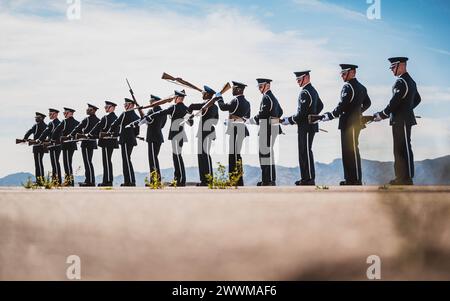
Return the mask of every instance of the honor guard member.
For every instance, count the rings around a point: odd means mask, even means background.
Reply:
[[[274,151],[273,149],[276,138],[281,132],[281,128],[279,124],[280,118],[283,113],[283,111],[277,99],[273,94],[271,90],[271,84],[272,80],[263,78],[258,78],[257,81],[259,90],[263,96],[258,114],[246,122],[249,124],[259,124],[259,157],[262,174],[262,181],[257,183],[257,186],[276,186],[276,171],[274,157]]]
[[[132,187],[136,186],[136,183],[134,169],[131,160],[131,155],[134,147],[137,146],[137,140],[136,138],[139,134],[139,127],[133,128],[127,126],[130,124],[140,119],[136,113],[134,109],[135,105],[134,101],[128,98],[125,98],[124,108],[125,110],[112,124],[109,132],[115,133],[113,135],[119,137],[119,143],[121,147],[122,163],[123,167],[124,183],[121,184],[122,187]]]
[[[75,141],[67,140],[63,142],[63,137],[68,137],[79,123],[73,116],[76,110],[69,108],[64,108],[64,115],[65,119],[59,124],[55,130],[54,134],[58,139],[57,143],[61,144],[61,148],[63,157],[63,163],[65,174],[64,182],[64,186],[74,186],[74,178],[72,164],[73,154],[77,149],[77,145]]]
[[[298,102],[297,113],[291,117],[283,118],[281,121],[283,125],[297,125],[298,141],[298,151],[301,180],[295,182],[295,185],[315,185],[315,173],[314,158],[312,150],[312,146],[315,134],[319,131],[319,127],[317,123],[313,124],[309,124],[308,119],[308,115],[317,115],[323,110],[323,104],[316,89],[312,85],[310,81],[310,70],[306,70],[307,71],[294,72],[298,84],[302,89],[298,98]]]
[[[158,158],[161,146],[164,141],[162,130],[166,123],[167,119],[167,115],[162,114],[155,116],[151,119],[147,125],[147,132],[146,139],[148,146],[148,153],[149,167],[150,173],[156,172],[158,177],[159,181],[161,181],[161,175],[159,162]],[[163,109],[158,105],[158,106],[151,107],[145,116],[149,116]],[[150,105],[162,99],[159,97],[154,95],[150,95]]]
[[[215,126],[217,125],[219,117],[217,105],[214,103],[204,110],[201,116],[196,137],[198,138],[198,165],[200,178],[200,182],[196,186],[208,186],[206,174],[213,176],[213,168],[210,153],[212,142],[216,139]],[[192,112],[201,110],[206,103],[213,98],[216,93],[213,89],[205,85],[202,94],[203,102],[191,104],[188,108],[188,112],[192,115]]]
[[[43,182],[45,174],[44,173],[43,160],[43,156],[45,152],[43,145],[34,145],[32,151],[33,151],[35,167],[35,172],[36,184],[40,184]],[[27,131],[23,139],[26,140],[33,134],[33,139],[38,140],[42,133],[43,133],[47,126],[44,121],[46,115],[38,112],[35,112],[35,123],[30,130]]]
[[[240,162],[240,168],[239,172],[243,175],[243,164],[241,155],[241,151],[244,139],[249,136],[249,132],[245,124],[246,119],[250,118],[251,110],[250,104],[243,94],[247,85],[232,80],[232,93],[234,97],[229,103],[225,103],[222,96],[218,93],[216,94],[218,106],[219,106],[220,110],[229,112],[229,116],[227,122],[227,128],[226,132],[229,136],[229,157],[228,161],[229,165],[229,174],[233,173],[237,167],[237,162]],[[237,182],[237,186],[244,186],[243,176],[241,176]]]
[[[350,64],[341,64],[341,77],[345,83],[341,92],[341,100],[336,108],[332,112],[326,113],[322,116],[322,121],[328,121],[339,117],[339,128],[341,131],[341,137],[342,157],[345,181],[341,181],[339,185],[362,185],[361,160],[359,150],[359,136],[362,125],[361,120],[362,112],[366,111],[371,106],[371,101],[367,93],[367,89],[356,79],[356,70],[358,66]]]
[[[96,115],[97,107],[91,104],[87,104],[86,114],[89,115],[80,122],[74,129],[69,136],[73,139],[78,140],[77,134],[82,134],[84,137],[80,140],[82,140],[81,145],[82,156],[85,170],[85,181],[79,183],[79,186],[84,187],[91,187],[95,186],[95,174],[93,165],[92,160],[94,149],[97,149],[97,143],[95,139],[87,138],[87,136],[94,127],[100,120]]]
[[[160,110],[149,115],[143,118],[139,124],[150,123],[154,119],[160,116],[169,115],[171,119],[171,125],[168,138],[172,143],[172,147],[174,170],[174,181],[176,183],[169,186],[177,186],[181,187],[186,186],[186,176],[184,162],[182,156],[182,149],[184,142],[187,142],[187,137],[184,128],[183,121],[184,123],[184,118],[188,113],[188,107],[183,102],[186,95],[185,90],[180,91],[175,91],[175,104],[166,109]],[[188,124],[192,126],[193,122],[192,120],[188,120]]]
[[[103,179],[101,183],[98,184],[99,187],[109,187],[113,186],[113,171],[112,160],[111,160],[114,149],[118,149],[118,142],[116,137],[104,137],[100,138],[100,132],[106,133],[109,131],[113,122],[117,120],[117,116],[114,111],[115,111],[117,105],[114,103],[106,100],[104,108],[106,113],[88,134],[88,138],[93,139],[98,139],[98,145],[102,150]]]
[[[51,120],[47,125],[46,129],[44,131],[40,136],[37,142],[41,143],[47,140],[51,143],[48,147],[52,169],[52,177],[53,181],[58,183],[60,186],[62,183],[62,177],[60,164],[59,160],[61,152],[61,146],[54,143],[58,137],[54,136],[55,131],[60,122],[58,118],[59,110],[51,108],[49,110],[49,119]]]
[[[390,69],[397,78],[392,90],[393,95],[389,103],[384,110],[374,115],[374,121],[380,121],[389,117],[392,128],[394,152],[394,159],[395,179],[390,181],[390,185],[413,185],[414,169],[414,160],[411,145],[411,127],[417,124],[415,117],[414,110],[421,101],[421,97],[417,90],[416,84],[407,71],[406,68],[408,58],[404,57],[393,57],[388,59],[391,64]]]

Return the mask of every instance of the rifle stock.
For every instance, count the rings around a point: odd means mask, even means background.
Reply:
[[[176,84],[196,90],[200,92],[202,92],[204,91],[191,83],[182,79],[183,78],[177,78],[170,75],[164,72],[161,79],[169,81]]]
[[[75,137],[75,139],[78,139],[76,140],[81,139],[87,139],[87,136],[85,134],[77,133]]]
[[[135,108],[134,109],[142,110],[165,104],[173,101],[175,97],[175,95],[172,95],[164,99],[154,102],[153,103],[148,105]]]
[[[102,139],[112,138],[113,136],[113,134],[112,133],[104,132],[100,132],[99,134],[99,138]]]
[[[64,142],[73,139],[71,137],[67,136],[61,136],[60,138],[61,142]]]
[[[321,115],[315,115],[312,114],[308,115],[308,122],[309,124],[313,124],[321,120],[322,120],[323,116]]]
[[[228,81],[224,86],[220,92],[222,94],[226,93],[230,88],[231,90],[231,86]]]
[[[16,139],[16,144],[19,144],[28,142],[32,139]]]
[[[210,107],[216,102],[218,98],[216,97],[214,97],[206,103],[204,105],[198,112],[190,116],[190,119],[194,119],[193,118],[198,116],[201,114]],[[225,93],[232,88],[228,81],[223,87],[220,92],[220,94],[224,94]],[[186,123],[188,121],[183,121],[182,124]]]
[[[42,143],[43,142],[39,143],[35,140],[29,140],[28,143],[29,146],[32,146],[42,144]]]
[[[372,115],[365,115],[361,117],[361,124],[364,126],[372,122],[373,122],[374,118]]]

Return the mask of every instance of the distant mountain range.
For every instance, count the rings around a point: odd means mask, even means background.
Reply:
[[[414,183],[420,185],[450,185],[450,155],[443,157],[415,162],[415,174]],[[368,160],[362,160],[363,182],[368,185],[378,185],[385,184],[394,177],[393,162],[384,162]],[[337,159],[328,164],[316,163],[316,185],[337,185],[343,178],[342,163],[341,159]],[[277,166],[277,184],[282,186],[293,185],[295,181],[299,179],[299,171],[298,167],[292,168]],[[0,186],[21,186],[33,174],[21,172],[9,175],[0,179]],[[260,180],[261,172],[259,167],[244,165],[244,180],[246,185],[255,185]],[[198,168],[189,166],[186,170],[187,182],[198,182]],[[173,168],[162,169],[163,181],[171,182],[173,176]],[[137,185],[143,186],[145,177],[149,174],[137,172],[136,175]],[[121,175],[114,178],[114,185],[120,185],[123,181],[123,176]],[[81,176],[76,176],[76,182],[81,182],[85,178]],[[101,182],[101,176],[96,176],[97,183]]]

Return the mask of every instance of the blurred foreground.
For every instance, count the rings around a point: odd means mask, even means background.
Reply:
[[[326,189],[288,187],[246,188],[217,191],[191,187],[156,191],[140,188],[104,190],[96,189],[67,189],[48,191],[29,191],[20,188],[0,189],[0,280],[66,280],[67,256],[74,254],[80,256],[82,280],[341,280],[366,280],[367,256],[378,255],[381,259],[381,280],[417,279],[421,280],[450,279],[450,187],[415,187],[383,189],[376,187],[330,187]]]

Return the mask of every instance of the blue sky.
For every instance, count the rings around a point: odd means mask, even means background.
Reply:
[[[45,111],[49,107],[61,107],[69,103],[82,112],[87,101],[100,104],[107,99],[119,102],[128,92],[124,85],[124,76],[131,78],[138,98],[143,99],[151,93],[162,96],[169,95],[175,87],[160,80],[161,72],[174,73],[196,83],[220,87],[226,80],[240,80],[250,84],[247,94],[255,114],[259,105],[260,95],[253,83],[256,77],[274,78],[273,91],[280,100],[287,115],[295,112],[298,92],[292,73],[300,69],[312,69],[312,80],[325,104],[325,110],[331,110],[337,104],[342,83],[339,77],[339,63],[354,63],[360,66],[357,76],[368,89],[373,104],[369,111],[374,112],[383,109],[389,99],[394,78],[389,70],[388,56],[410,56],[409,71],[416,81],[423,101],[415,113],[423,117],[414,131],[413,146],[418,160],[450,154],[450,82],[449,1],[395,1],[381,0],[381,20],[369,20],[366,16],[367,0],[340,1],[322,0],[295,0],[273,1],[137,0],[127,1],[105,0],[81,0],[82,12],[80,21],[70,21],[66,19],[67,0],[0,0],[0,46],[0,96],[3,100],[3,108],[0,112],[0,143],[5,146],[5,156],[0,157],[0,176],[16,171],[31,170],[32,162],[27,148],[19,148],[10,142],[22,135],[32,124],[34,111]],[[362,156],[367,159],[392,160],[392,145],[390,129],[386,123],[367,128],[361,138]],[[332,134],[319,136],[315,143],[317,161],[327,162],[340,157],[339,137],[335,122],[322,125]],[[278,164],[294,167],[297,163],[297,151],[294,137],[296,129],[287,127],[279,142],[287,154],[280,157]],[[135,152],[136,160],[146,160],[146,149],[140,146]],[[258,165],[257,155],[254,151],[246,157],[247,164]],[[186,155],[186,165],[196,165],[195,155]],[[162,167],[171,167],[171,157],[162,157]],[[219,150],[214,160],[226,162],[226,155]],[[189,91],[188,103],[197,101],[196,92]],[[170,145],[164,145],[162,152],[170,152]],[[7,158],[20,156],[21,160],[13,162]],[[227,137],[219,133],[218,143]],[[75,165],[82,165],[77,155]],[[77,119],[83,119],[83,113],[78,114]],[[100,170],[100,158],[95,163]],[[145,166],[136,169],[145,172]]]

